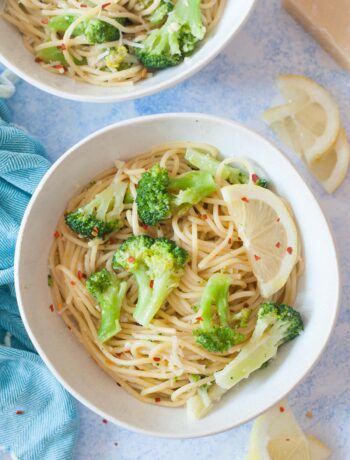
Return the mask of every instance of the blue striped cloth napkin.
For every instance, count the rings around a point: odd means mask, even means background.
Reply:
[[[31,195],[45,172],[51,165],[45,157],[45,151],[41,144],[22,129],[9,123],[8,108],[0,98],[0,449],[10,452],[20,460],[66,460],[72,458],[78,427],[75,401],[61,386],[51,374],[35,351],[21,321],[14,293],[13,276],[14,253],[17,234],[22,217]],[[0,78],[0,97],[10,97],[14,91],[11,74],[3,74]]]

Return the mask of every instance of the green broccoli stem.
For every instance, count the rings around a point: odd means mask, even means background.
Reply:
[[[135,276],[138,288],[138,300],[134,312],[133,317],[138,323],[143,325],[146,324],[146,317],[145,313],[150,305],[153,293],[153,289],[151,287],[151,280],[147,273],[146,267],[142,266],[140,269],[133,272],[134,276]]]
[[[212,384],[209,388],[200,387],[195,395],[189,398],[187,402],[187,412],[190,419],[197,420],[206,416],[212,407],[214,403],[219,402],[222,397],[227,391],[216,384]]]
[[[98,337],[101,342],[105,342],[118,333],[121,329],[119,321],[122,303],[127,290],[127,282],[121,282],[118,289],[114,286],[112,286],[106,290],[103,294],[101,294],[97,300],[101,309],[101,323],[98,332]]]
[[[62,51],[55,46],[53,47],[43,48],[37,52],[36,56],[43,61],[47,63],[54,62],[58,62],[63,65],[68,65],[68,64]],[[76,65],[86,65],[87,61],[85,57],[80,60],[76,59],[78,58],[72,57],[73,60]]]
[[[258,319],[253,334],[249,341],[235,358],[220,371],[214,374],[216,383],[225,389],[230,389],[242,380],[247,378],[255,371],[264,367],[265,363],[272,359],[277,353],[279,347],[288,341],[297,337],[303,329],[303,322],[300,314],[291,307],[287,305],[278,305],[272,302],[261,304],[258,313]]]
[[[258,341],[249,342],[236,358],[226,365],[224,369],[216,373],[215,376],[216,383],[224,389],[230,389],[244,379],[248,378],[252,372],[259,369],[268,361],[276,355],[278,348],[278,341],[277,344],[274,335],[269,335]]]
[[[124,199],[124,203],[127,204],[132,204],[134,202],[134,198],[129,188],[128,188],[125,194]]]
[[[185,155],[185,159],[193,166],[197,168],[202,171],[206,171],[215,177],[218,168],[220,164],[220,162],[209,154],[205,153],[193,148],[188,148]],[[248,182],[248,175],[244,172],[237,168],[228,165],[224,165],[222,169],[222,176],[221,176],[224,180],[228,180],[232,184],[244,184]]]
[[[138,298],[142,297],[141,302],[136,305],[133,316],[136,321],[143,326],[147,326],[152,320],[163,304],[170,291],[171,284],[169,274],[166,273],[152,280],[146,275],[144,273],[140,274],[137,271],[135,274],[138,285],[142,295]],[[146,286],[147,280],[148,284]]]
[[[203,171],[192,171],[176,177],[169,177],[169,191],[181,191],[176,195],[174,196],[173,203],[178,208],[184,204],[189,204],[193,205],[198,203],[205,197],[215,192],[216,190],[216,185],[210,173]]]
[[[193,331],[197,343],[211,352],[226,352],[232,345],[242,342],[245,338],[242,334],[238,333],[237,330],[230,327],[229,308],[228,298],[229,292],[229,288],[232,282],[232,276],[217,273],[210,277],[203,292],[200,307],[202,321],[201,326]],[[216,314],[212,311],[215,305]]]
[[[230,276],[218,273],[210,277],[203,292],[201,302],[201,312],[203,320],[202,327],[204,330],[211,331],[214,327],[212,319],[212,306],[216,305],[220,323],[221,326],[228,326],[228,296],[229,288],[232,282],[232,280]]]
[[[79,16],[73,15],[59,15],[51,18],[48,23],[48,28],[52,31],[57,32],[64,33],[69,27]],[[75,27],[72,33],[72,37],[78,36],[84,34],[85,26],[84,20]]]
[[[38,51],[36,55],[37,57],[47,63],[54,62],[58,62],[63,65],[67,65],[67,62],[64,56],[63,52],[56,47],[47,47],[49,48],[44,48]]]

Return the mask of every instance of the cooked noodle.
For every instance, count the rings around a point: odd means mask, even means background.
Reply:
[[[77,80],[101,86],[121,86],[130,85],[142,79],[148,78],[152,74],[136,59],[131,50],[139,44],[151,30],[152,25],[147,17],[159,6],[160,0],[141,1],[135,0],[124,0],[108,2],[93,0],[88,0],[88,4],[74,0],[5,0],[5,10],[0,12],[0,16],[18,28],[22,34],[25,47],[34,55],[46,48],[56,47],[62,51],[66,62],[63,66],[61,61],[45,62],[37,58],[37,62],[49,71],[58,74],[66,74]],[[91,45],[84,35],[72,36],[74,30],[82,21],[93,18],[110,24],[118,29],[120,35],[118,40]],[[223,0],[201,0],[202,21],[208,32],[215,25],[223,7]],[[105,58],[111,48],[125,46],[130,50],[124,61],[127,65],[118,69],[113,69],[106,67]],[[49,19],[62,15],[76,15],[76,19],[63,34],[50,30],[47,26]],[[125,18],[129,21],[127,25],[122,25],[117,19]]]
[[[52,291],[56,308],[69,328],[77,337],[100,367],[127,391],[142,401],[173,407],[182,405],[195,393],[199,386],[214,381],[213,373],[224,367],[240,351],[241,345],[234,346],[225,353],[211,353],[196,343],[191,331],[198,326],[197,315],[194,306],[198,305],[204,285],[213,273],[223,271],[232,275],[229,302],[231,312],[237,312],[245,307],[256,313],[262,301],[245,249],[238,237],[224,201],[217,192],[196,205],[184,216],[175,216],[155,228],[143,228],[139,223],[135,204],[125,204],[122,216],[126,226],[112,234],[104,241],[97,239],[87,242],[77,237],[67,228],[63,215],[58,223],[56,238],[51,249],[49,263],[53,281]],[[132,315],[137,298],[137,287],[134,277],[124,272],[117,275],[127,280],[128,290],[121,314],[121,332],[104,344],[100,343],[97,337],[100,315],[99,307],[84,287],[85,277],[105,266],[111,271],[111,260],[114,252],[122,241],[133,234],[138,235],[145,233],[154,236],[167,236],[188,251],[191,257],[179,286],[170,293],[166,303],[148,327],[137,325]],[[201,147],[217,156],[217,150],[211,146],[180,142],[175,144],[161,145],[151,152],[127,162],[116,162],[116,166],[102,173],[80,193],[69,202],[66,211],[71,211],[91,200],[94,195],[108,186],[117,172],[123,180],[130,182],[130,191],[136,196],[136,185],[142,173],[158,161],[172,176],[191,170],[183,158],[187,146]],[[270,300],[293,304],[295,299],[299,264],[297,264],[283,289]],[[251,314],[247,327],[238,330],[249,338],[255,326],[255,315]],[[195,373],[202,377],[200,381],[194,381],[191,377]]]

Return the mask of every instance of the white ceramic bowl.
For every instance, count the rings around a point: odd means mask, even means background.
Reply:
[[[329,228],[320,208],[312,194],[290,162],[271,144],[255,133],[231,121],[202,114],[167,114],[140,118],[118,123],[103,129],[85,139],[71,149],[52,166],[39,185],[25,214],[18,239],[15,261],[15,276],[17,296],[24,324],[38,352],[59,381],[81,402],[105,418],[130,429],[158,436],[185,438],[212,434],[234,427],[256,416],[280,400],[305,376],[322,352],[335,321],[339,296],[339,277],[336,252]],[[114,159],[128,159],[146,151],[156,144],[180,139],[210,143],[218,147],[224,156],[238,155],[254,160],[266,173],[280,194],[288,199],[293,209],[301,232],[304,251],[305,273],[300,280],[296,305],[305,319],[305,331],[300,337],[280,350],[276,359],[264,370],[257,372],[243,384],[229,392],[207,417],[199,421],[188,421],[185,408],[171,409],[141,403],[116,386],[113,380],[98,367],[66,327],[59,316],[50,312],[49,307],[52,301],[47,283],[47,259],[56,224],[69,199],[97,173],[111,166]]]
[[[158,92],[182,81],[197,72],[214,58],[234,36],[245,22],[253,8],[256,0],[226,0],[227,4],[217,25],[208,35],[202,44],[190,58],[178,66],[158,72],[151,78],[138,83],[133,86],[121,88],[100,87],[78,82],[72,79],[52,74],[34,62],[33,55],[28,52],[23,45],[21,36],[17,29],[0,18],[0,61],[20,77],[38,88],[60,97],[87,102],[112,102],[138,98]],[[6,0],[0,0],[0,10],[2,3]]]

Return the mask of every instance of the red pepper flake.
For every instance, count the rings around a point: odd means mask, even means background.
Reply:
[[[205,220],[209,217],[205,214],[204,214],[200,216],[202,217],[201,218],[204,220]]]
[[[257,255],[254,255],[255,260],[257,261],[261,260],[261,257]]]
[[[195,320],[199,321],[203,321],[203,317],[199,316],[195,318],[197,319]]]
[[[241,200],[242,201],[246,203],[249,203],[249,199],[246,197],[242,197]]]
[[[280,218],[277,218],[276,221],[279,222],[280,222]]]
[[[232,243],[232,238],[229,238],[228,243],[230,246]]]
[[[37,57],[33,60],[37,63],[42,63],[43,61],[41,58]]]
[[[68,330],[70,330],[71,332],[72,329],[69,325],[67,326]]]
[[[20,415],[24,414],[24,411],[22,410],[16,410],[16,415]]]
[[[62,45],[58,45],[57,48],[61,50],[66,50],[67,49],[65,44],[60,44]]]
[[[57,238],[56,239],[60,237],[61,235],[59,231],[55,231],[53,235],[55,237],[53,238]]]
[[[70,284],[73,286],[77,285],[76,284],[76,282],[72,280],[71,279]]]
[[[149,285],[149,286],[152,290],[154,285],[154,280],[150,280]]]
[[[51,312],[54,312],[54,305],[52,304],[50,304],[49,308]]]
[[[102,419],[102,423],[106,424],[109,422],[105,419]]]
[[[78,270],[77,275],[78,279],[81,280],[84,278],[84,273],[83,275],[82,271]]]
[[[146,230],[148,229],[148,225],[143,223],[142,225],[141,223],[141,227]]]
[[[259,178],[259,176],[257,174],[253,173],[252,176],[252,180],[255,184]]]
[[[133,263],[135,260],[136,259],[132,256],[129,256],[127,260],[128,260],[129,263]]]
[[[282,406],[281,407],[280,405],[279,410],[281,413],[285,412],[285,408]]]
[[[101,7],[103,9],[104,9],[111,5],[111,2],[107,2],[109,3],[102,4]]]
[[[161,359],[158,357],[153,357],[153,361],[158,362],[160,362]]]
[[[155,399],[156,404],[157,402],[158,404],[161,400],[161,398],[157,397]]]
[[[111,244],[114,244],[114,240],[111,236],[108,241],[110,245]]]
[[[65,67],[63,65],[59,64],[55,65],[53,67],[58,70],[62,70],[61,69],[65,70]]]
[[[48,25],[49,19],[47,18],[43,18],[42,20],[41,18],[41,23],[46,25],[47,23]]]
[[[280,248],[281,247],[281,243],[279,242],[278,241],[275,245],[276,248]]]
[[[82,8],[86,8],[89,6],[85,4],[80,4],[80,7]]]
[[[307,411],[305,414],[306,417],[311,419],[312,417],[313,419],[313,412],[311,411]]]
[[[287,247],[287,250],[288,254],[292,254],[293,252],[293,248],[291,247]]]

